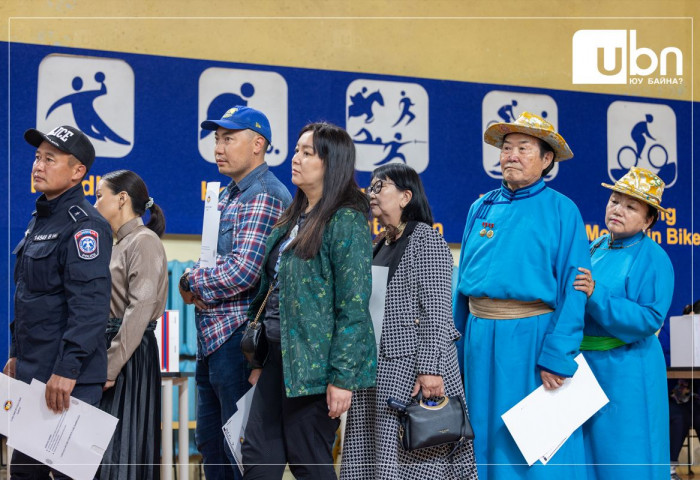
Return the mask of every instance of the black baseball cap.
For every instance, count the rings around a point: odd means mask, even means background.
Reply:
[[[24,139],[31,145],[38,148],[43,141],[48,142],[63,152],[68,153],[76,157],[86,168],[89,171],[95,159],[95,149],[88,137],[80,130],[71,126],[64,125],[57,127],[45,134],[35,129],[29,129],[24,134]]]

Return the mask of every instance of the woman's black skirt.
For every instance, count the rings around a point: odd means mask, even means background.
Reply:
[[[114,387],[104,392],[99,407],[119,419],[113,438],[104,456],[98,475],[98,479],[123,480],[151,480],[160,478],[161,418],[161,378],[158,347],[153,331],[150,327],[145,333],[140,344],[117,377]],[[106,337],[108,348],[117,331],[108,330]]]

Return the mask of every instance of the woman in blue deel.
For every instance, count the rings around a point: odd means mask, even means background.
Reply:
[[[660,206],[664,183],[658,176],[643,168],[632,167],[629,172],[613,185],[601,184],[613,191],[606,207],[605,222],[609,232],[592,242],[590,247],[592,272],[582,267],[573,287],[587,294],[584,336],[581,349],[610,402],[584,424],[583,430],[589,478],[604,479],[632,478],[636,480],[668,478],[669,452],[668,396],[664,355],[655,333],[661,328],[672,300],[674,280],[673,268],[668,256],[661,247],[645,234],[657,222],[658,210],[667,211]]]

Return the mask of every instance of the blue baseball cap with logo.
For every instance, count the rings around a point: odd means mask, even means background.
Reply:
[[[245,106],[234,106],[225,112],[221,119],[217,120],[206,120],[201,123],[201,128],[207,130],[216,130],[220,127],[231,130],[240,130],[249,129],[254,131],[261,135],[271,144],[271,130],[269,122],[266,116],[261,112],[255,109]]]

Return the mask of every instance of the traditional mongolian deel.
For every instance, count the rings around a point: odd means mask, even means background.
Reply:
[[[95,258],[99,255],[99,235],[97,231],[89,229],[85,229],[73,234],[78,251],[78,256],[85,260],[91,260]]]
[[[667,255],[661,247],[640,231],[636,235],[612,242],[608,234],[590,244],[595,247],[591,261],[595,288],[587,303],[584,334],[588,337],[611,337],[625,344],[608,350],[584,350],[584,355],[610,402],[583,425],[586,459],[590,478],[618,478],[651,479],[668,478],[670,457],[666,366],[661,346],[655,334],[662,326],[672,300],[674,279],[673,267]]]
[[[584,463],[582,433],[577,429],[547,465],[528,467],[500,416],[542,384],[540,373],[542,369],[567,377],[575,373],[577,365],[574,360],[582,337],[585,294],[573,289],[577,268],[590,265],[584,226],[579,211],[571,200],[551,189],[541,179],[528,187],[513,192],[505,186],[484,195],[472,205],[468,214],[462,245],[454,318],[458,330],[464,332],[463,343],[467,403],[475,435],[474,450],[481,479],[585,478],[584,468],[576,465]],[[468,312],[469,296],[526,302],[541,301],[554,311],[528,317],[503,320],[481,318]],[[483,229],[495,233],[479,235]],[[493,224],[493,230],[483,224]]]
[[[107,378],[115,381],[114,386],[104,392],[100,404],[101,409],[120,419],[111,442],[105,454],[98,478],[102,480],[138,479],[142,478],[159,479],[161,403],[161,379],[158,349],[154,332],[156,321],[161,315],[166,304],[168,275],[166,255],[160,238],[137,217],[122,225],[117,232],[110,263],[112,290],[110,306],[110,321],[106,333],[108,363]]]

